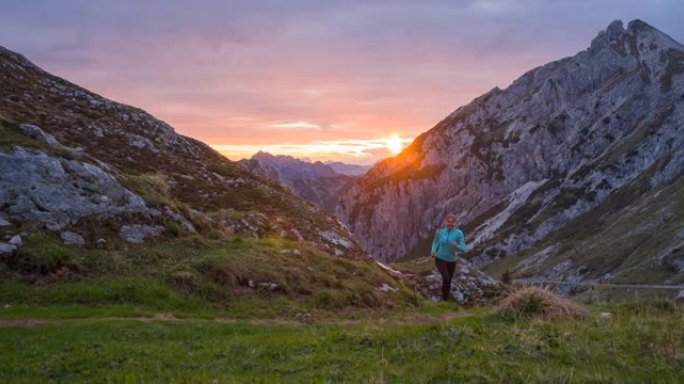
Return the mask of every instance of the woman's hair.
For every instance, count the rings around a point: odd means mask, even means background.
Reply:
[[[443,227],[445,227],[447,226],[447,222],[449,218],[453,218],[455,223],[456,219],[456,215],[455,215],[452,213],[448,213],[445,217],[443,224]]]

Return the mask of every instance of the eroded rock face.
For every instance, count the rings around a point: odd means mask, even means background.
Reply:
[[[456,213],[466,233],[466,239],[481,264],[529,249],[541,239],[601,204],[612,192],[638,184],[644,190],[669,183],[681,176],[684,164],[684,47],[661,32],[636,19],[625,29],[620,21],[614,22],[594,39],[588,49],[573,56],[531,70],[503,90],[496,88],[455,111],[429,131],[421,135],[399,156],[382,162],[351,186],[341,199],[337,212],[366,250],[379,260],[397,260],[430,236],[448,212]]]
[[[18,221],[29,221],[39,223],[49,230],[56,231],[68,225],[75,225],[84,217],[92,216],[105,218],[124,213],[134,213],[152,217],[160,214],[155,210],[148,208],[143,199],[122,187],[113,176],[94,165],[78,161],[54,157],[37,150],[30,150],[19,147],[11,152],[0,152],[0,204],[3,216]]]

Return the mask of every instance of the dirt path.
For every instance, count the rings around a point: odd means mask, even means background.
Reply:
[[[200,322],[230,324],[237,323],[245,323],[255,325],[289,325],[293,326],[317,324],[330,325],[367,325],[390,326],[414,325],[445,321],[456,318],[465,317],[470,315],[466,310],[446,312],[438,316],[432,316],[424,314],[418,314],[396,319],[389,318],[341,319],[309,319],[303,320],[279,318],[265,319],[249,319],[226,317],[219,317],[212,319],[184,318],[177,318],[173,314],[163,313],[156,314],[152,317],[97,317],[62,319],[30,318],[0,319],[0,328],[13,327],[25,327],[29,328],[47,325],[55,325],[81,323],[92,321],[129,321],[152,322],[168,322],[180,324],[196,323]]]

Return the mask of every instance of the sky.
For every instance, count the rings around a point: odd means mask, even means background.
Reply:
[[[684,43],[684,0],[573,0],[354,1],[288,0],[279,1],[83,0],[0,0],[0,45],[23,54],[42,68],[113,100],[139,107],[172,125],[180,133],[203,141],[235,161],[261,150],[315,160],[338,160],[366,165],[393,154],[386,142],[408,144],[417,135],[428,130],[452,111],[497,86],[503,89],[529,69],[585,50],[593,38],[613,20],[641,19]]]

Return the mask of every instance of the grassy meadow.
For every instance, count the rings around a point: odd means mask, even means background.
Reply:
[[[126,383],[153,382],[176,383],[288,382],[393,383],[522,382],[581,383],[589,382],[678,383],[684,379],[684,311],[669,302],[647,304],[593,306],[589,317],[581,319],[534,320],[498,315],[493,307],[459,311],[452,303],[426,304],[413,311],[395,311],[379,316],[371,314],[324,319],[311,324],[302,324],[292,319],[223,319],[189,315],[185,318],[155,315],[150,311],[120,308],[97,312],[72,308],[69,317],[63,309],[26,310],[5,307],[0,330],[0,371],[4,382],[18,383],[49,382],[103,382]]]

